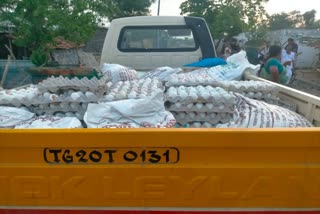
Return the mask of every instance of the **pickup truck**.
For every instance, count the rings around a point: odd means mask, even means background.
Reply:
[[[306,213],[313,214],[320,213],[320,128],[244,129],[174,129],[87,129],[65,130],[18,130],[0,129],[0,214],[20,214],[57,213],[76,214],[91,213],[95,214],[106,213],[144,213],[159,214],[202,213],[229,214],[278,213],[291,214]],[[185,64],[203,58],[216,56],[211,36],[204,20],[200,18],[180,17],[134,17],[114,20],[111,25],[104,44],[101,63],[117,63],[143,70],[161,66],[180,67]],[[281,99],[296,104],[298,112],[306,117],[316,126],[320,126],[320,98],[278,84]],[[265,81],[247,72],[244,78]],[[155,163],[154,158],[160,160]]]

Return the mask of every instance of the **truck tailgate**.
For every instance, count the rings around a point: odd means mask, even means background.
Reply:
[[[310,128],[308,129],[129,129],[36,130],[0,130],[0,213],[121,213],[199,213],[203,212],[226,213],[282,213],[320,213],[320,128]]]

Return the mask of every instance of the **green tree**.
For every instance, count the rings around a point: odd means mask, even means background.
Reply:
[[[180,6],[182,16],[183,15],[197,16],[205,18],[211,31],[212,35],[216,38],[220,38],[226,35],[233,36],[245,31],[249,30],[254,31],[257,29],[258,23],[262,21],[266,14],[264,7],[264,5],[268,0],[203,0],[185,0]]]
[[[151,5],[151,4],[155,2],[155,0],[133,0],[135,1],[129,0],[112,0],[113,7],[114,9],[112,13],[107,17],[110,21],[116,18],[126,17],[135,16],[150,15],[150,11],[149,9]]]
[[[242,32],[245,28],[246,30],[246,24],[243,20],[239,19],[239,14],[241,13],[237,7],[229,6],[222,6],[220,9],[219,13],[216,14],[215,19],[213,22],[214,29],[214,33],[215,37],[220,38],[221,38],[226,35],[228,35],[232,36],[237,35]]]
[[[271,31],[276,30],[291,28],[295,28],[296,24],[296,22],[290,18],[289,14],[287,13],[282,12],[282,13],[275,14],[270,16],[269,23],[270,29]]]
[[[46,62],[49,51],[53,47],[55,42],[54,38],[61,36],[65,39],[73,42],[77,44],[80,44],[88,40],[94,33],[97,26],[97,22],[102,21],[100,17],[107,17],[113,10],[111,0],[92,0],[94,1],[81,0],[2,0],[0,4],[0,20],[10,21],[15,26],[13,34],[14,38],[14,42],[17,46],[28,47],[32,52],[31,58],[35,64],[39,65]]]
[[[304,22],[305,24],[305,28],[310,29],[315,28],[316,21],[315,16],[316,18],[316,10],[313,9],[313,10],[305,12],[303,15]]]
[[[284,13],[284,12],[276,14],[271,15],[269,19],[269,22],[270,30],[275,30],[293,28],[314,29],[318,29],[320,20],[316,20],[316,11],[314,10],[310,10],[312,11],[308,11],[303,14],[300,13],[300,11],[292,11],[288,13]]]

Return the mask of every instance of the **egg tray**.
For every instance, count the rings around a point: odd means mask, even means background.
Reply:
[[[56,77],[51,77],[43,81],[39,83],[38,84],[38,88],[40,92],[51,92],[55,93],[62,90],[62,91],[70,89],[78,90],[84,92],[89,91],[94,92],[98,92],[103,93],[107,91],[107,85],[108,79],[105,75],[99,79],[95,77],[89,79],[86,77],[80,79],[76,77],[71,79],[62,76]]]
[[[88,103],[53,103],[49,104],[43,104],[36,106],[31,106],[28,108],[32,111],[41,112],[73,112],[82,111],[86,111],[88,106]]]
[[[185,104],[178,102],[174,103],[168,102],[165,103],[166,108],[168,111],[181,112],[197,112],[201,113],[202,112],[206,113],[211,112],[220,112],[233,113],[235,109],[235,106],[233,105],[230,106],[222,104],[210,103],[191,103]]]
[[[83,121],[84,116],[85,112],[86,111],[80,111],[76,112],[72,111],[68,112],[50,111],[38,111],[34,113],[38,114],[36,115],[39,116],[45,116],[45,115],[49,116],[64,117],[76,117],[80,120]]]
[[[146,78],[148,79],[119,82],[112,85],[111,88],[101,101],[105,101],[107,102],[120,100],[129,99],[137,99],[152,96],[158,93],[163,93],[164,88],[160,80],[154,79]]]
[[[266,82],[250,80],[251,81],[223,81],[219,83],[219,87],[231,92],[242,93],[250,93],[248,92],[267,94],[271,93],[274,96],[278,95],[279,91],[278,87],[272,84]]]
[[[214,85],[212,86],[217,86],[221,80],[217,78],[210,76],[208,73],[204,72],[200,72],[196,74],[194,73],[189,73],[175,74],[171,75],[169,80],[165,84],[166,87],[170,87],[187,86],[196,86],[200,85],[205,86]]]
[[[178,123],[183,124],[191,122],[207,122],[212,124],[227,123],[233,120],[234,115],[231,113],[209,113],[189,112],[171,112]]]
[[[275,96],[271,93],[263,94],[260,92],[255,92],[257,93],[252,92],[246,93],[247,92],[243,92],[241,93],[237,93],[240,94],[246,97],[253,99],[262,101],[266,102],[270,104],[278,104],[278,102],[280,98],[277,96]]]
[[[0,105],[9,105],[18,107],[23,105],[27,106],[44,104],[53,103],[70,102],[81,103],[98,102],[102,95],[103,94],[94,93],[90,91],[85,92],[72,90],[65,91],[63,94],[58,94],[47,92],[42,93],[36,88],[31,87],[31,88],[15,90],[15,89],[3,91],[0,92]]]
[[[179,87],[170,87],[167,91],[165,95],[166,95],[166,101],[173,102],[173,103],[180,102],[184,104],[189,103],[213,103],[217,105],[223,104],[227,106],[234,106],[236,102],[236,98],[233,94],[228,92],[223,89],[218,87],[214,88],[210,86],[202,87],[204,86],[190,87],[181,86]]]
[[[188,123],[181,123],[183,124],[177,123],[175,127],[176,128],[216,128],[217,124],[212,124],[208,122],[192,122]]]

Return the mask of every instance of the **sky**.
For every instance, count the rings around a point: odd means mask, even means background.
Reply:
[[[284,12],[289,12],[295,10],[301,11],[301,13],[315,9],[317,12],[317,19],[320,19],[320,0],[269,0],[265,7],[268,13],[271,15],[275,13]],[[179,7],[180,5],[184,0],[161,0],[160,15],[180,15],[180,11]],[[156,0],[156,3],[152,5],[151,10],[151,14],[153,15],[157,15],[157,10],[158,0]]]

